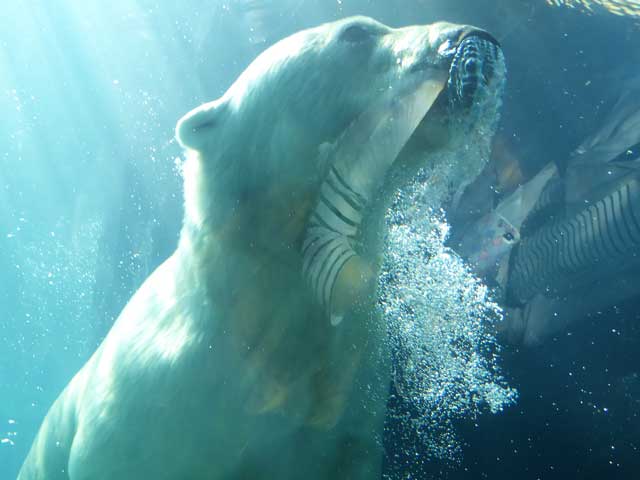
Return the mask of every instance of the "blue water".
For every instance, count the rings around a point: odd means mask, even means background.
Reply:
[[[477,25],[493,32],[502,44],[510,71],[498,139],[502,149],[521,162],[525,175],[531,175],[551,160],[561,165],[575,147],[597,127],[626,79],[640,73],[640,29],[634,20],[600,11],[588,15],[578,9],[547,6],[544,1],[436,0],[373,1],[249,0],[161,2],[146,0],[117,0],[110,2],[24,0],[4,5],[0,21],[0,330],[0,479],[14,478],[51,403],[96,348],[133,291],[175,248],[182,215],[181,180],[175,163],[182,153],[172,136],[176,120],[194,106],[218,97],[264,47],[299,29],[353,14],[366,14],[392,26],[446,20]],[[504,376],[519,392],[518,404],[498,414],[460,422],[457,429],[463,442],[463,459],[452,463],[408,454],[417,439],[390,420],[386,434],[385,472],[394,478],[512,479],[637,478],[640,456],[640,295],[601,311],[531,347],[504,344],[501,363]],[[405,408],[394,395],[389,408]]]

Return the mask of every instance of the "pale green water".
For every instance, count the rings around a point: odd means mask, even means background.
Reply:
[[[192,107],[221,95],[252,58],[274,41],[299,29],[361,12],[393,26],[446,20],[478,25],[492,32],[502,44],[510,73],[494,150],[500,158],[518,159],[527,178],[551,160],[563,164],[578,144],[598,128],[625,84],[638,76],[640,35],[634,2],[567,2],[579,7],[550,6],[546,0],[511,1],[469,0],[334,1],[276,0],[185,1],[178,4],[148,0],[103,2],[24,0],[5,4],[0,19],[0,258],[0,479],[15,477],[47,408],[99,343],[133,290],[174,249],[182,215],[181,182],[175,163],[181,152],[172,135],[176,120]],[[421,303],[427,313],[401,334],[413,340],[405,352],[418,366],[394,388],[411,390],[409,406],[396,404],[388,421],[386,472],[398,478],[444,478],[443,468],[450,478],[633,478],[639,467],[640,401],[637,296],[595,312],[534,347],[513,346],[494,336],[489,326],[499,314],[489,291],[472,278],[457,256],[443,246],[445,226],[437,212],[419,227],[434,231],[425,240],[434,256],[420,273],[430,282],[413,286],[420,292],[441,292],[440,303]],[[486,352],[468,364],[444,347],[451,338],[464,340],[462,352]],[[476,415],[509,404],[514,395],[508,387],[518,388],[519,402],[498,415]],[[439,336],[425,337],[425,323],[446,325]],[[620,16],[595,7],[589,15],[580,7],[586,4],[611,6]],[[452,303],[463,286],[470,303]],[[442,459],[455,452],[455,462],[439,462],[437,452]],[[428,388],[442,386],[443,396]],[[425,429],[427,414],[433,430]],[[461,335],[452,326],[467,328]],[[429,348],[415,348],[422,340]]]

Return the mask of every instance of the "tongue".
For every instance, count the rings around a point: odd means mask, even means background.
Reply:
[[[317,300],[325,309],[333,325],[339,324],[347,310],[366,294],[374,277],[372,267],[354,251],[354,240],[358,238],[363,210],[383,181],[385,174],[415,130],[432,106],[445,85],[444,81],[429,80],[399,91],[389,91],[349,126],[330,151],[328,160],[331,166],[321,187],[318,202],[311,215],[306,231],[302,249],[303,263],[303,273]]]

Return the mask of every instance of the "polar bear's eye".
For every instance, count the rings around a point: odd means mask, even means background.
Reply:
[[[341,41],[345,41],[351,43],[361,43],[368,40],[372,37],[372,32],[362,26],[358,25],[351,25],[342,31],[339,37]]]

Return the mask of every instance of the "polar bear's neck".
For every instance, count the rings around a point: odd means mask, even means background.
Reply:
[[[247,209],[261,218],[260,208],[265,206],[247,202],[248,206],[234,200],[229,193],[233,190],[232,179],[228,181],[211,178],[212,172],[205,169],[203,160],[197,152],[189,152],[183,168],[185,208],[185,214],[177,253],[184,257],[183,266],[188,270],[187,274],[195,277],[194,281],[205,288],[212,300],[217,303],[228,298],[231,292],[237,289],[242,289],[247,277],[254,277],[257,266],[264,268],[287,268],[286,253],[273,256],[271,249],[265,249],[259,235],[269,236],[271,230],[263,228],[254,221],[247,220]]]

